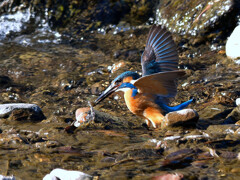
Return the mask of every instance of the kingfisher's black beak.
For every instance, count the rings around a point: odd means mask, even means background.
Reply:
[[[100,96],[96,99],[94,103],[96,104],[94,105],[96,105],[109,96],[113,93],[118,89],[119,85],[113,84],[111,84]]]

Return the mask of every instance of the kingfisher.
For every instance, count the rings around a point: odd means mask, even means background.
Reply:
[[[193,100],[191,99],[179,105],[173,107],[168,105],[171,99],[177,95],[177,87],[176,80],[185,75],[185,71],[181,70],[178,70],[178,60],[179,62],[177,48],[172,38],[172,34],[160,25],[153,25],[149,32],[145,49],[141,57],[142,73],[142,78],[137,72],[127,71],[121,74],[114,79],[106,90],[102,92],[100,96],[95,100],[94,104],[96,105],[113,93],[120,91],[124,92],[124,96],[125,102],[128,108],[132,113],[145,119],[146,123],[150,128],[151,124],[155,128],[160,127],[164,117],[169,112],[181,110],[188,106]]]

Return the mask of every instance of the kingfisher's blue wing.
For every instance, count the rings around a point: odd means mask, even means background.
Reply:
[[[144,76],[136,80],[133,85],[142,93],[145,94],[151,94],[161,99],[165,99],[166,102],[168,98],[175,97],[175,96],[177,93],[177,84],[176,82],[177,78],[181,77],[181,76],[185,75],[185,71],[170,71],[168,72],[162,72]]]
[[[178,68],[178,53],[170,32],[158,25],[153,25],[148,35],[147,42],[146,46],[141,58],[142,71],[143,75],[144,76],[160,72],[171,71],[177,70]]]

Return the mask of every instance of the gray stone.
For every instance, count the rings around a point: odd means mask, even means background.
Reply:
[[[41,120],[45,119],[45,116],[44,116],[40,107],[34,104],[18,103],[14,103],[10,104],[1,104],[0,107],[0,117],[1,117],[5,118],[10,116],[12,120],[20,120],[24,119],[31,120]]]

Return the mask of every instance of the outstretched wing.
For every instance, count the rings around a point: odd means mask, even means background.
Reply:
[[[153,25],[148,35],[147,42],[145,49],[145,50],[142,55],[141,61],[142,69],[143,76],[144,76],[160,72],[171,71],[177,70],[178,68],[178,55],[177,51],[176,46],[173,40],[170,32],[158,25]]]
[[[168,72],[162,72],[149,75],[145,76],[140,78],[134,82],[134,86],[136,86],[141,93],[151,94],[162,97],[163,98],[168,98],[175,97],[175,96],[177,93],[177,86],[176,82],[177,78],[181,77],[181,76],[185,75],[185,71],[170,71]]]

